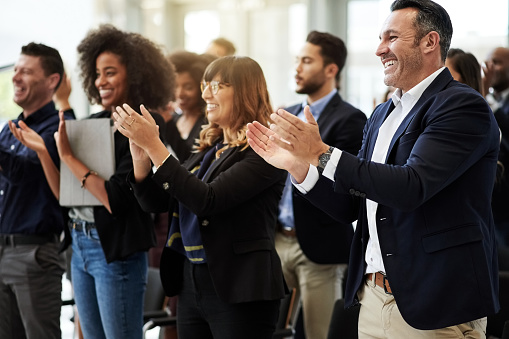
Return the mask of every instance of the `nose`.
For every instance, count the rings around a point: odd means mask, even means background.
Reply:
[[[381,41],[376,51],[376,55],[379,57],[383,56],[383,55],[387,54],[388,50],[387,44],[383,41]]]
[[[298,61],[296,61],[295,64],[295,69],[296,73],[300,73],[302,70],[302,62]]]
[[[103,85],[106,81],[105,82],[106,78],[107,77],[105,77],[100,74],[98,74],[96,78],[95,83],[96,87],[98,88]]]
[[[203,89],[202,95],[201,97],[205,100],[212,97],[212,93],[209,82]]]
[[[17,70],[15,70],[13,75],[12,77],[12,81],[14,82],[19,80],[20,76],[20,72]]]
[[[181,86],[177,86],[176,88],[176,92],[175,94],[177,98],[180,98],[182,94],[183,93],[182,88]]]

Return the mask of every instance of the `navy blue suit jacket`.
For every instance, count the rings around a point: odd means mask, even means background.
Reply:
[[[384,264],[390,285],[401,314],[407,323],[418,329],[436,329],[467,322],[499,311],[498,292],[498,269],[493,220],[490,203],[499,147],[498,126],[486,101],[475,90],[454,80],[446,68],[425,91],[396,132],[390,144],[386,164],[374,163],[370,161],[379,128],[393,107],[391,100],[377,107],[365,127],[362,147],[357,157],[343,152],[337,167],[334,182],[322,176],[316,186],[305,196],[339,219],[347,223],[359,218],[352,245],[345,301],[346,307],[354,304],[357,292],[363,284],[366,265],[365,252],[369,237],[365,198],[379,203],[376,216],[377,227]]]
[[[321,264],[331,264],[348,263],[351,243],[353,236],[353,228],[351,223],[344,224],[337,221],[321,210],[313,205],[304,198],[293,188],[293,207],[297,237],[300,246],[304,253],[311,261]],[[317,122],[322,140],[327,144],[344,150],[356,155],[362,145],[362,133],[366,120],[366,115],[358,109],[343,100],[340,95],[336,94],[331,99],[322,112]],[[287,108],[287,111],[296,115],[301,111],[303,105],[299,104]]]

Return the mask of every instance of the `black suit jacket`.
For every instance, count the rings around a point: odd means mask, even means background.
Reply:
[[[227,149],[211,165],[202,181],[188,171],[201,163],[206,151],[195,153],[181,166],[174,157],[168,158],[155,174],[139,184],[133,184],[135,195],[144,210],[152,212],[170,211],[170,217],[178,208],[177,202],[183,204],[198,217],[201,235],[213,284],[219,297],[224,301],[230,303],[280,299],[287,291],[282,272],[280,260],[275,249],[274,236],[278,205],[287,173],[269,165],[249,147],[244,150],[237,147]],[[186,258],[172,249],[165,247],[161,261],[161,277],[167,295],[172,296],[180,292],[182,284],[183,263]]]
[[[366,197],[379,203],[376,215],[377,228],[383,260],[391,289],[401,313],[406,322],[416,329],[436,329],[463,323],[495,313],[499,310],[498,291],[498,269],[492,212],[490,204],[499,146],[499,132],[495,119],[486,101],[472,88],[454,81],[448,70],[444,69],[426,90],[397,130],[390,144],[386,164],[370,162],[379,128],[393,106],[391,100],[377,107],[365,126],[362,147],[357,157],[343,152],[337,167],[334,183],[323,176],[306,196],[334,216],[346,222],[359,218],[352,245],[345,301],[347,306],[352,305],[364,281],[366,248],[369,238],[366,208]]]
[[[292,185],[293,201],[293,209],[295,220],[296,232],[299,244],[304,253],[311,261],[321,264],[336,264],[348,262],[350,247],[353,235],[353,228],[351,223],[346,224],[338,222],[312,204],[295,191],[297,190]],[[342,99],[340,95],[336,94],[331,99],[322,112],[317,122],[322,140],[327,144],[354,154],[358,152],[361,146],[363,128],[366,122],[365,114]],[[298,104],[287,108],[287,111],[296,115],[301,111],[302,105]]]

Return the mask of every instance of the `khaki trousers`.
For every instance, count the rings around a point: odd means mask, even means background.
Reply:
[[[377,338],[398,339],[415,338],[454,339],[458,338],[479,339],[485,339],[486,326],[487,322],[486,317],[469,322],[445,328],[433,330],[419,330],[408,325],[402,317],[393,296],[385,293],[382,287],[377,286],[372,280],[366,279],[364,286],[358,293],[359,299],[361,304],[359,318],[359,339]]]
[[[323,265],[314,263],[307,258],[302,251],[296,237],[288,237],[278,232],[275,241],[276,249],[281,259],[284,276],[289,288],[296,288],[300,293],[301,300],[304,318],[304,326],[306,339],[326,339],[328,334],[329,326],[335,301],[343,297],[342,282],[347,265]]]

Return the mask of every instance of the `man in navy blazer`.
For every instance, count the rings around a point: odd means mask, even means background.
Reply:
[[[343,285],[344,275],[348,261],[353,232],[352,223],[343,224],[332,218],[298,194],[296,190],[288,180],[279,205],[278,230],[276,237],[276,248],[281,259],[285,278],[290,288],[298,288],[302,303],[305,337],[309,339],[326,339],[335,300],[343,297]],[[356,154],[361,147],[362,139],[362,131],[366,121],[366,115],[342,99],[338,92],[341,71],[345,63],[347,55],[346,46],[340,38],[325,32],[312,31],[308,35],[305,43],[297,55],[295,69],[296,93],[306,94],[305,102],[287,108],[287,111],[302,119],[304,106],[310,104],[310,109],[319,126],[321,138],[328,144]],[[298,333],[301,326],[297,326]]]
[[[430,0],[396,0],[391,6],[391,13],[382,27],[377,55],[385,68],[385,84],[398,88],[390,101],[377,107],[364,128],[363,144],[358,156],[330,147],[319,139],[316,123],[307,111],[308,124],[281,110],[271,116],[275,123],[268,130],[256,122],[249,125],[250,144],[267,162],[291,172],[293,181],[309,200],[334,217],[345,222],[358,220],[351,251],[345,303],[348,307],[360,301],[359,338],[464,338],[464,334],[477,338],[485,337],[486,316],[499,311],[498,292],[498,270],[493,219],[490,202],[497,162],[499,133],[493,114],[484,99],[474,90],[454,80],[444,64],[452,36],[452,25],[448,14],[441,6]]]

